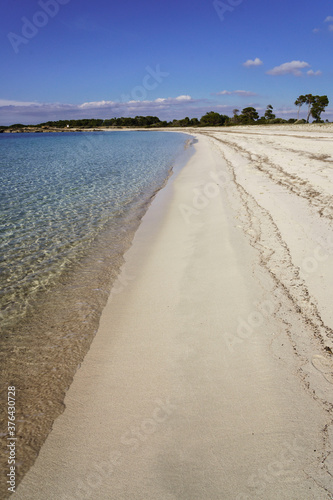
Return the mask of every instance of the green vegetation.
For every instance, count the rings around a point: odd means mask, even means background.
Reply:
[[[273,107],[272,105],[268,105],[264,115],[264,118],[268,120],[275,119],[276,117],[275,113],[274,115],[273,112]]]
[[[202,126],[221,126],[228,123],[229,121],[229,117],[225,115],[221,115],[218,113],[212,111],[207,113],[200,119],[199,125]]]
[[[87,128],[110,127],[144,127],[163,126],[167,126],[167,122],[161,122],[159,118],[154,116],[136,116],[135,118],[129,117],[114,118],[105,120],[101,119],[87,119],[69,120],[49,121],[45,123],[42,123],[38,126],[46,127],[65,128],[69,125],[69,128]]]
[[[305,104],[308,106],[306,123],[310,123],[308,122],[311,115],[314,119],[314,123],[323,123],[323,120],[321,120],[321,113],[326,111],[325,109],[329,103],[328,97],[325,95],[321,96],[317,95],[313,96],[312,94],[308,94],[304,95],[300,95],[296,100],[294,104],[298,107],[298,121],[299,117],[300,110],[303,104]]]
[[[20,124],[15,124],[8,127],[4,126],[0,126],[0,133],[6,130],[19,131],[21,128],[24,132],[27,128],[40,130],[69,129],[95,129],[108,127],[117,128],[127,127],[144,128],[179,127],[207,127],[241,125],[270,124],[297,123],[308,123],[311,115],[315,123],[324,123],[321,119],[321,115],[329,103],[328,96],[323,96],[308,94],[306,95],[300,95],[296,100],[294,104],[298,107],[297,120],[293,118],[287,120],[282,118],[277,118],[273,111],[273,107],[270,103],[267,107],[263,116],[259,118],[257,110],[253,107],[246,107],[241,112],[237,109],[233,109],[233,118],[213,111],[208,112],[199,119],[186,117],[183,119],[175,119],[172,121],[161,121],[157,116],[148,116],[124,117],[105,119],[90,119],[66,120],[50,121],[33,126],[27,126]],[[304,103],[308,106],[306,119],[299,120],[300,110]]]

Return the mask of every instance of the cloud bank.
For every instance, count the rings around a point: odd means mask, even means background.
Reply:
[[[79,104],[49,103],[42,103],[15,101],[0,99],[0,110],[1,120],[0,125],[9,125],[15,123],[33,124],[64,119],[97,118],[105,119],[122,116],[151,115],[156,115],[163,119],[167,120],[175,118],[182,118],[189,114],[195,115],[198,103],[206,101],[193,99],[190,95],[181,95],[176,97],[160,98],[153,100],[129,100],[125,102],[106,100],[86,102]]]
[[[117,102],[104,100],[87,102],[80,104],[46,103],[15,101],[0,99],[0,114],[1,118],[0,125],[10,125],[15,123],[34,124],[50,121],[86,118],[95,118],[106,119],[115,117],[126,116],[134,117],[140,115],[145,116],[150,115],[157,116],[162,120],[182,119],[186,116],[199,118],[211,110],[231,116],[235,107],[239,107],[238,103],[223,104],[207,99],[194,99],[188,95],[181,95],[176,97],[160,98],[150,101],[137,101]],[[275,108],[274,112],[278,116],[297,117],[297,111],[295,107]],[[245,96],[255,94],[248,91],[230,91],[226,90],[213,95],[219,95]],[[265,108],[258,103],[252,103],[259,113],[263,114]],[[333,120],[333,109],[327,109],[324,117]]]

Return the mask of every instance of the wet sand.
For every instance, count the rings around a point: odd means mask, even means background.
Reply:
[[[332,419],[333,347],[331,298],[333,278],[332,175],[332,128],[244,128],[192,131],[197,138],[196,151],[186,166],[172,177],[166,187],[158,193],[135,236],[133,244],[125,256],[125,264],[102,315],[98,332],[66,396],[64,413],[57,418],[36,462],[18,487],[16,498],[27,500],[50,499],[184,500],[221,499],[331,499],[333,494]]]

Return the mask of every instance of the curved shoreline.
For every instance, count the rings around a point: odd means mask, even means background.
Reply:
[[[29,314],[9,329],[4,330],[6,337],[2,339],[1,369],[3,380],[18,388],[16,431],[18,437],[17,450],[16,484],[18,484],[34,462],[44,442],[52,428],[53,422],[65,409],[63,401],[74,376],[90,347],[92,341],[97,332],[101,314],[124,260],[123,255],[131,246],[136,231],[155,197],[164,187],[172,175],[185,162],[189,152],[184,150],[172,164],[163,183],[145,200],[137,200],[134,207],[122,222],[126,225],[126,234],[115,235],[114,228],[104,229],[80,261],[66,273],[62,273],[61,278],[47,292],[41,293],[37,303]],[[5,432],[2,437],[1,458],[2,470],[6,471],[7,462]],[[2,496],[8,494],[5,482],[7,478],[3,474],[0,479]],[[1,389],[1,400],[5,401],[7,397],[4,385]],[[7,425],[4,404],[1,410],[2,421]],[[111,244],[115,247],[111,255],[110,248]]]
[[[260,166],[265,144],[237,136],[237,145],[249,150],[251,157],[227,142],[217,130],[213,136],[197,135],[196,153],[187,164],[157,196],[147,212],[127,254],[116,294],[111,294],[92,345],[66,396],[66,410],[57,420],[35,464],[23,480],[17,491],[18,499],[75,499],[82,498],[156,500],[218,498],[257,498],[330,499],[332,494],[330,451],[331,443],[333,364],[328,350],[331,337],[318,337],[318,326],[309,320],[314,299],[327,327],[331,327],[329,303],[332,266],[329,253],[323,260],[323,251],[311,254],[316,237],[332,229],[330,221],[315,229],[318,216],[304,199],[272,179],[272,170],[266,173]],[[297,275],[297,267],[314,254],[321,258],[316,269],[305,276]],[[298,154],[286,152],[282,160],[290,172]],[[314,169],[315,158],[302,170],[300,156],[298,171],[300,179]],[[312,182],[318,187],[317,175],[332,176],[329,170],[312,174]],[[271,156],[270,169],[278,170]],[[325,190],[332,190],[326,181]]]

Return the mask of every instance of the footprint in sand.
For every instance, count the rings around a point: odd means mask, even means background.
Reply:
[[[322,373],[326,380],[332,384],[333,384],[333,359],[332,361],[320,355],[314,355],[311,360],[312,364],[318,371]]]

